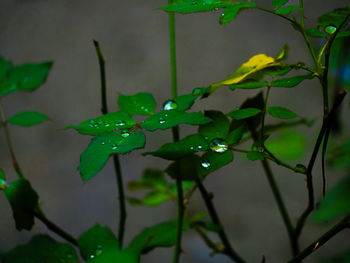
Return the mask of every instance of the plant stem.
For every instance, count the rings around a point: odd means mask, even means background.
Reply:
[[[176,49],[175,26],[175,15],[172,11],[168,13],[169,21],[169,36],[170,56],[171,78],[171,92],[173,100],[178,95],[177,84],[177,79],[176,56]],[[173,257],[173,263],[178,263],[180,259],[181,248],[182,232],[183,219],[184,215],[183,193],[182,182],[181,178],[178,175],[176,178],[177,200],[178,211],[177,220],[177,231]],[[174,142],[179,141],[179,127],[177,126],[172,128],[172,134]],[[168,3],[171,4],[174,0],[168,0]]]
[[[262,165],[271,188],[275,199],[287,230],[292,250],[293,255],[294,255],[298,254],[299,250],[297,239],[295,238],[293,225],[292,224],[287,210],[283,200],[276,182],[273,175],[270,167],[267,160],[262,160]]]
[[[307,218],[314,208],[314,194],[312,178],[312,172],[315,161],[320,147],[324,136],[327,130],[331,125],[338,108],[343,100],[346,94],[345,90],[340,90],[337,95],[331,110],[329,114],[325,116],[322,126],[316,141],[309,163],[307,167],[306,176],[307,181],[308,197],[308,205],[300,217],[297,223],[295,230],[295,235],[297,239],[302,231],[304,225]]]
[[[38,219],[44,223],[48,229],[55,233],[67,241],[76,246],[78,246],[78,243],[76,239],[72,236],[60,228],[48,219],[40,209],[36,209],[36,211],[33,211],[33,215]]]
[[[234,250],[231,245],[227,237],[223,227],[218,216],[215,208],[212,202],[212,196],[207,191],[199,178],[196,178],[196,183],[207,208],[210,216],[213,223],[219,227],[219,229],[218,233],[222,243],[223,243],[224,249],[224,253],[236,262],[241,263],[247,262],[239,256]]]
[[[308,256],[312,253],[314,252],[323,245],[329,240],[344,229],[349,228],[349,223],[350,217],[348,216],[341,221],[333,227],[320,237],[313,242],[307,247],[292,259],[287,262],[290,263],[297,263],[301,262],[301,260]]]
[[[1,96],[0,99],[0,115],[2,123],[2,125],[4,129],[8,147],[11,157],[12,161],[12,164],[19,178],[24,179],[24,176],[22,171],[16,158],[16,155],[15,155],[12,143],[10,133],[7,126],[8,123],[6,118],[1,100]]]
[[[119,157],[116,153],[113,157],[115,171],[119,196],[119,219],[118,234],[119,246],[122,247],[123,243],[127,213],[126,211],[125,198],[123,183],[123,180],[119,158]],[[106,82],[105,65],[105,61],[98,41],[93,40],[96,51],[98,58],[100,68],[101,90],[101,110],[102,114],[107,114],[108,112],[107,100],[106,91]]]
[[[261,161],[265,174],[267,178],[272,191],[276,202],[284,223],[286,227],[291,246],[292,251],[293,255],[296,255],[299,251],[297,239],[294,233],[294,229],[290,219],[290,217],[287,210],[277,184],[275,180],[271,169],[266,159],[265,159]],[[258,141],[258,135],[254,127],[250,121],[248,121],[248,124],[254,141]]]

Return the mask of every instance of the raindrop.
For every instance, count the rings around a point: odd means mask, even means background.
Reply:
[[[101,145],[105,145],[105,141],[103,141],[102,140]]]
[[[171,100],[167,100],[163,105],[163,110],[174,110],[178,108],[178,104],[175,101]]]
[[[104,125],[105,127],[109,127],[110,125],[110,123],[105,123]]]
[[[95,253],[96,256],[100,256],[102,253],[103,252],[102,247],[101,245],[98,245],[96,250]]]
[[[201,88],[194,88],[192,92],[192,95],[196,95],[194,96],[199,95],[201,94]]]
[[[164,124],[165,123],[165,119],[164,118],[160,118],[159,121],[160,124]]]
[[[199,144],[197,147],[198,150],[201,150],[202,148],[201,144],[200,146]]]
[[[96,256],[92,254],[88,257],[91,259],[94,259],[95,257]]]
[[[121,121],[117,121],[116,123],[116,126],[124,126],[127,124],[125,122],[120,120]]]
[[[194,147],[192,146],[191,145],[190,150],[194,150]]]
[[[121,136],[124,138],[126,138],[131,134],[127,131],[123,131],[121,134]]]
[[[208,160],[202,160],[201,165],[203,168],[208,169],[209,169],[211,164],[210,163]]]
[[[215,138],[210,142],[210,146],[209,146],[211,150],[215,152],[222,153],[226,152],[228,148],[228,143],[224,140],[219,138]]]
[[[338,29],[334,26],[332,25],[328,25],[330,26],[325,27],[325,32],[329,34],[334,34],[337,30]]]
[[[114,144],[111,146],[112,150],[115,150],[119,147],[115,144]]]

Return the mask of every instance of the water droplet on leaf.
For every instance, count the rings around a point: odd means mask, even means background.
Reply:
[[[101,145],[105,145],[105,141],[103,141],[102,140]]]
[[[111,146],[112,150],[116,150],[118,147],[118,145],[114,144]]]
[[[126,138],[131,134],[127,131],[123,131],[121,134],[121,136],[124,138]]]
[[[121,121],[117,121],[116,123],[116,126],[124,126],[127,124],[125,122],[120,120]]]
[[[206,169],[209,169],[210,165],[211,165],[209,161],[208,160],[204,160],[201,162],[201,166]]]
[[[163,110],[174,110],[178,108],[178,104],[175,101],[171,100],[167,100],[163,105]]]
[[[109,127],[110,125],[110,123],[105,123],[104,125],[105,127]]]
[[[165,123],[165,119],[164,118],[160,118],[159,121],[160,124],[164,124]]]
[[[226,152],[228,148],[228,143],[224,140],[219,138],[215,138],[210,142],[210,146],[209,146],[211,150],[215,152],[222,153]]]
[[[325,32],[329,34],[334,34],[336,32],[337,28],[335,26],[331,25],[330,25],[326,27],[325,28]]]
[[[101,245],[98,245],[95,252],[95,256],[100,256],[102,253],[103,252],[102,247]]]

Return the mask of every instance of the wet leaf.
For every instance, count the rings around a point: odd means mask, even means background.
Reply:
[[[212,151],[208,152],[205,153],[201,158],[201,162],[199,171],[199,175],[203,176],[213,172],[228,164],[233,161],[233,154],[230,150],[227,151],[223,153],[217,153]]]
[[[168,186],[166,181],[164,177],[164,172],[160,170],[148,168],[144,171],[142,176],[140,179],[129,182],[128,187],[129,191],[148,190],[157,190],[162,191],[166,190]]]
[[[171,178],[175,179],[178,177],[180,177],[182,181],[193,181],[198,177],[198,173],[197,170],[200,164],[200,157],[196,155],[191,155],[186,157],[179,159],[172,163],[167,167],[165,171]]]
[[[326,37],[328,35],[326,34],[325,33],[321,31],[316,28],[310,28],[306,30],[306,34],[309,36],[314,37],[318,37],[318,38],[322,37]]]
[[[264,158],[264,154],[260,152],[256,151],[251,151],[246,154],[246,155],[249,160],[254,161],[259,160],[263,160]]]
[[[293,11],[301,9],[299,8],[301,7],[297,6],[289,5],[291,6],[287,6],[279,9],[275,11],[276,14],[283,15],[287,15],[291,13]]]
[[[266,81],[262,81],[246,80],[248,81],[244,81],[238,84],[231,85],[228,87],[232,90],[239,89],[255,89],[265,87],[266,87],[270,84]]]
[[[162,146],[157,150],[153,152],[147,152],[143,154],[145,155],[151,155],[160,157],[169,160],[174,160],[196,152],[205,151],[209,149],[208,141],[203,138],[200,134],[194,134],[188,136],[181,140],[177,142],[171,143],[167,143]]]
[[[186,13],[203,12],[215,10],[226,7],[232,5],[232,1],[228,0],[178,0],[166,6],[159,8],[165,11],[171,12]]]
[[[59,262],[64,263],[78,263],[79,261],[74,248],[70,244],[58,242],[54,240],[50,237],[46,235],[35,235],[27,244],[18,246],[10,251],[5,253],[0,254],[0,260],[4,263],[36,263],[40,262],[51,263],[55,263]]]
[[[207,111],[205,112],[205,116],[213,120],[213,121],[207,124],[201,125],[198,130],[199,134],[201,134],[205,139],[209,141],[215,138],[221,138],[225,139],[227,137],[230,125],[228,118],[221,112],[219,111],[210,110],[212,111]]]
[[[238,14],[242,11],[248,8],[253,8],[257,6],[255,3],[239,2],[235,2],[230,6],[226,8],[225,9],[222,13],[220,17],[220,24],[227,24],[237,17]]]
[[[156,106],[156,102],[152,94],[144,92],[142,92],[132,95],[126,95],[120,94],[118,98],[118,103],[121,110],[130,114],[131,115],[151,115],[154,113]]]
[[[145,144],[145,135],[141,132],[130,133],[129,137],[124,137],[118,133],[111,132],[98,135],[93,138],[85,151],[81,154],[80,159],[80,164],[78,168],[82,177],[82,179],[86,182],[98,173],[105,165],[109,158],[113,154],[124,154],[130,152],[135,149],[139,148],[143,148]]]
[[[69,125],[63,128],[64,129],[75,128],[80,134],[96,135],[108,132],[111,132],[118,129],[128,129],[132,127],[136,124],[135,120],[127,113],[122,111],[118,111],[116,112],[112,112],[101,116],[96,118],[87,120],[78,125]]]
[[[201,112],[197,112],[189,113],[181,111],[175,110],[164,110],[149,117],[142,122],[141,127],[149,131],[154,131],[158,129],[164,130],[175,126],[180,124],[199,125],[207,123],[212,120],[204,116]]]

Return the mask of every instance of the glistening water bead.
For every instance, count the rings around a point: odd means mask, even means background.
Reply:
[[[202,160],[201,165],[203,168],[208,169],[210,166],[211,165],[209,161],[205,160]]]
[[[171,100],[167,100],[163,105],[163,110],[174,110],[178,108],[178,104],[175,101]]]
[[[329,34],[334,34],[336,32],[337,28],[335,26],[331,25],[330,25],[326,27],[325,28],[325,32]]]
[[[227,151],[228,149],[228,144],[224,139],[216,138],[210,142],[209,148],[213,151],[219,153],[223,153]]]

